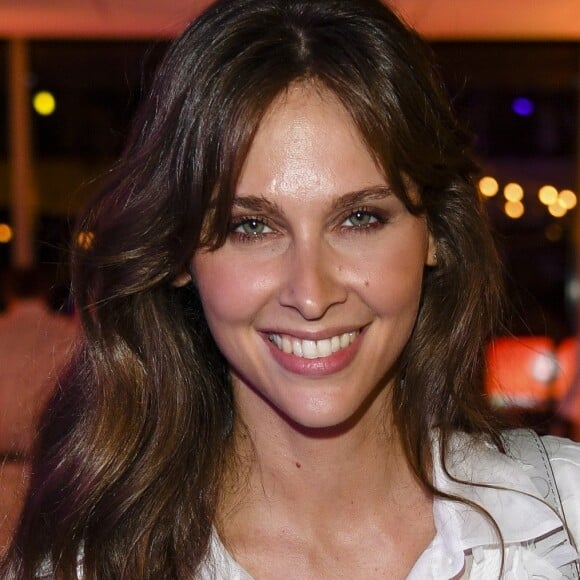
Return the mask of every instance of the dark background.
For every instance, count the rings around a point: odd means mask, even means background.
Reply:
[[[486,202],[506,270],[513,313],[509,325],[515,334],[546,334],[558,340],[574,332],[571,300],[567,299],[574,274],[573,232],[575,216],[573,211],[563,218],[553,218],[537,200],[537,187],[550,182],[559,189],[576,187],[576,154],[578,123],[579,49],[576,43],[437,43],[432,43],[444,79],[458,115],[474,134],[474,145],[484,174],[493,175],[502,185],[513,180],[524,186],[526,213],[517,221],[504,215],[502,193]],[[33,138],[40,197],[40,213],[38,227],[38,259],[51,282],[56,306],[63,302],[68,281],[66,265],[70,230],[75,215],[120,152],[132,115],[167,44],[163,42],[34,41],[30,43],[30,91],[50,90],[57,99],[57,111],[48,118],[33,114]],[[5,85],[0,88],[0,222],[9,222],[7,158],[7,98]],[[525,97],[533,103],[534,111],[529,117],[515,114],[512,108],[514,98]],[[8,268],[10,244],[0,244],[0,273]],[[6,43],[0,43],[0,78],[6,78]]]

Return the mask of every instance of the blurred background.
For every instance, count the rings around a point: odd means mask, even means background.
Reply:
[[[96,189],[121,150],[132,116],[169,41],[209,2],[187,0],[0,0],[0,331],[0,452],[5,459],[0,475],[0,489],[15,489],[6,501],[0,493],[0,515],[5,512],[9,528],[27,472],[22,469],[33,437],[36,411],[50,391],[50,377],[66,353],[75,332],[67,266],[70,243],[90,244],[90,232],[70,241],[71,228],[80,207]],[[507,419],[523,421],[544,433],[558,433],[580,440],[580,393],[578,389],[576,336],[580,226],[576,205],[580,182],[580,4],[575,0],[461,0],[395,0],[390,4],[431,43],[457,113],[474,135],[474,146],[482,169],[477,181],[505,264],[511,309],[505,333],[489,346],[488,396]],[[44,346],[52,345],[45,357],[46,371],[31,372],[30,352],[40,353],[39,336]],[[14,305],[28,303],[28,320]],[[27,321],[31,319],[35,334],[26,339]],[[39,335],[40,319],[46,319],[46,329]],[[56,350],[54,337],[66,338]],[[33,315],[32,300],[38,309]]]

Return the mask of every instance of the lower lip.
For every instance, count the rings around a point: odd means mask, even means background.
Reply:
[[[290,372],[295,374],[307,376],[325,376],[334,374],[339,372],[346,368],[352,361],[355,357],[359,349],[364,331],[363,329],[350,345],[326,357],[311,359],[296,356],[290,353],[286,353],[278,348],[269,340],[267,335],[264,335],[265,342],[275,360],[281,367]]]

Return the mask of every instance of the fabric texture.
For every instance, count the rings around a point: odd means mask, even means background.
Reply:
[[[563,522],[545,501],[545,476],[536,466],[515,460],[501,453],[492,445],[458,433],[452,439],[446,458],[449,475],[443,469],[436,436],[433,442],[434,468],[433,473],[435,486],[442,491],[469,501],[482,508],[494,519],[503,538],[504,557],[502,578],[506,580],[555,580],[566,578],[559,569],[580,557],[575,548],[562,541]],[[437,535],[419,558],[408,576],[408,580],[437,580],[467,578],[471,580],[488,580],[500,577],[502,554],[501,543],[494,528],[484,514],[466,504],[436,497],[432,506]],[[543,437],[543,441],[549,456],[569,529],[576,546],[580,544],[580,444],[556,437]],[[209,558],[200,575],[201,580],[252,580],[251,575],[235,562],[214,533]]]

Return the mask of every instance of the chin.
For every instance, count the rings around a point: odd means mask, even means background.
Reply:
[[[299,409],[295,406],[285,412],[277,410],[288,422],[296,430],[312,436],[324,436],[337,435],[348,431],[370,416],[369,408],[373,399],[365,401],[360,405],[338,405],[336,400],[330,402],[318,401],[311,401]]]

